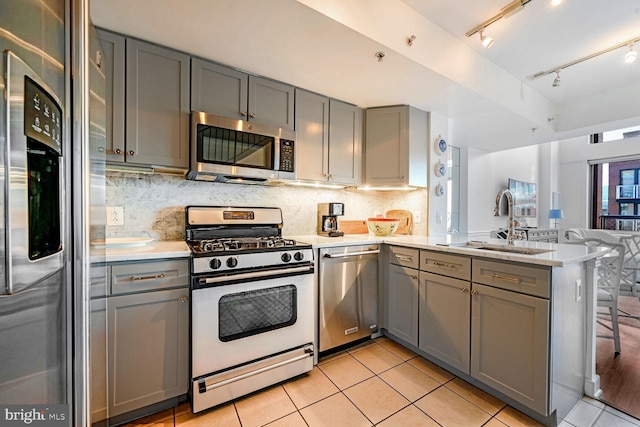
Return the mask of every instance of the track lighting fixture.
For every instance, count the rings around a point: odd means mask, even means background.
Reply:
[[[634,49],[634,43],[630,43],[629,46],[629,50],[626,54],[624,58],[624,62],[626,63],[630,63],[634,62],[637,58],[638,54],[637,53]]]
[[[489,48],[493,45],[494,41],[494,39],[492,37],[484,35],[484,28],[482,31],[481,29],[479,33],[480,35],[480,39],[482,44],[485,48]]]
[[[385,57],[385,53],[381,51],[379,51],[375,53],[375,57],[376,57],[378,62],[382,62],[384,57]]]
[[[465,36],[469,37],[477,33],[481,33],[481,40],[484,46],[484,41],[482,37],[482,33],[485,29],[488,26],[500,19],[509,17],[523,8],[525,4],[529,3],[532,0],[515,0],[502,8],[499,13],[481,23],[467,32]],[[489,44],[494,40],[489,37],[488,38],[492,41]]]
[[[410,36],[407,36],[405,41],[407,45],[407,46],[411,47],[412,46],[414,41],[416,38],[415,34]]]
[[[634,49],[634,44],[640,41],[640,36],[634,38],[586,56],[564,64],[552,68],[545,71],[540,71],[527,77],[531,80],[535,80],[553,73],[557,74],[556,78],[554,79],[553,86],[556,87],[560,85],[560,77],[559,72],[564,69],[604,54],[629,45],[629,50],[625,55],[624,60],[627,64],[635,61],[637,57],[637,53]]]

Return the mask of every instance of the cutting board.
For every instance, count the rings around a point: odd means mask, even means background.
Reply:
[[[413,215],[411,211],[407,210],[397,209],[386,211],[385,216],[388,218],[396,218],[399,220],[399,224],[398,228],[394,234],[398,234],[405,235],[412,234],[413,228]]]
[[[338,219],[338,230],[346,234],[365,234],[369,233],[366,220],[344,220]]]

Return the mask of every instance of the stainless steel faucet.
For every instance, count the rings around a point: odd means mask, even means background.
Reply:
[[[515,240],[523,240],[524,236],[522,232],[515,232],[515,223],[513,214],[514,206],[514,199],[512,194],[509,189],[503,189],[497,194],[496,199],[496,204],[494,210],[494,216],[500,216],[500,203],[503,196],[506,196],[508,204],[508,214],[509,218],[508,220],[507,243],[509,245],[513,245]]]

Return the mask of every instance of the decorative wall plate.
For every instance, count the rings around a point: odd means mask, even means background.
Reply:
[[[434,146],[435,151],[438,155],[442,155],[447,152],[447,148],[448,146],[446,141],[439,136],[438,136],[435,141]]]
[[[435,166],[435,172],[436,176],[441,177],[445,176],[447,171],[447,167],[446,166],[442,161],[438,161],[438,162]]]

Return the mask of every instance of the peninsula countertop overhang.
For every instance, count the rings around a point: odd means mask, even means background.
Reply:
[[[448,236],[432,236],[406,235],[378,236],[367,234],[354,235],[339,237],[328,237],[312,235],[286,236],[301,242],[308,243],[318,248],[323,247],[342,246],[364,244],[384,244],[456,254],[500,260],[554,267],[560,267],[570,264],[579,263],[603,256],[609,250],[601,248],[570,244],[559,244],[543,242],[521,241],[515,241],[513,247],[517,249],[549,250],[548,252],[533,254],[516,253],[462,246],[467,242],[479,242],[479,240],[464,235]],[[481,242],[493,247],[507,245],[505,240],[499,239],[482,239]]]

